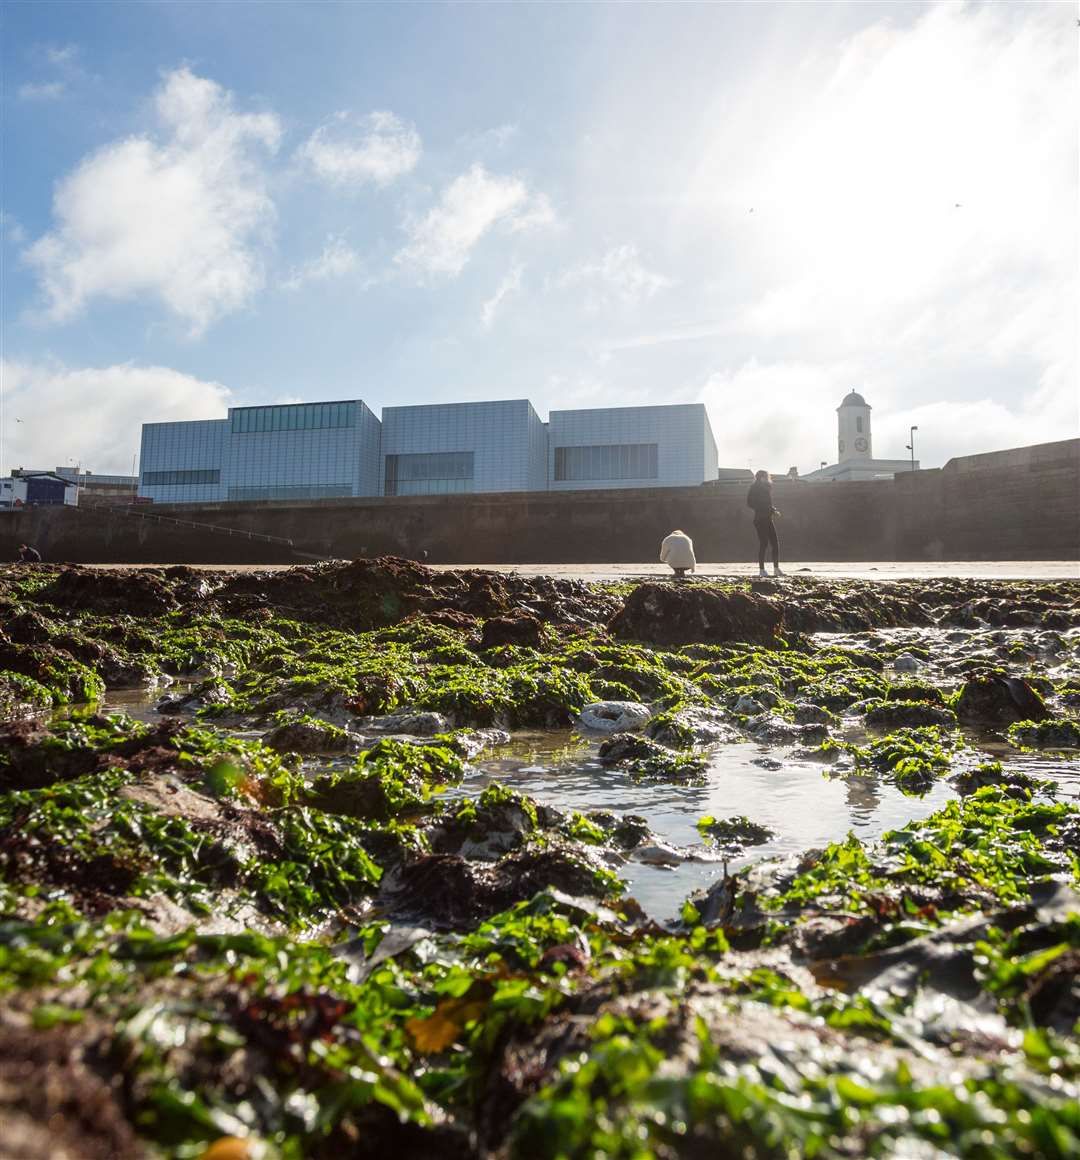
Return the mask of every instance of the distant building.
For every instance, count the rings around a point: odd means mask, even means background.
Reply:
[[[73,481],[78,485],[80,503],[94,505],[116,503],[130,503],[137,492],[138,476],[94,473],[80,468],[64,467],[57,467],[54,474]]]
[[[527,399],[502,401],[453,403],[383,408],[381,432],[382,494],[387,496],[545,490],[547,471],[547,442],[545,426]]]
[[[871,408],[862,395],[852,389],[838,407],[838,462],[801,476],[803,481],[840,481],[890,479],[897,474],[918,469],[919,463],[910,459],[882,460],[873,458],[871,419]]]
[[[554,411],[545,425],[527,399],[385,407],[381,421],[359,400],[230,409],[227,419],[143,424],[139,496],[170,503],[307,499],[695,485],[716,478],[718,453],[703,404]]]
[[[671,405],[553,411],[549,415],[548,434],[549,489],[569,490],[699,485],[717,476],[717,450],[704,404],[677,404]]]
[[[7,509],[28,506],[74,506],[78,504],[79,489],[73,479],[66,478],[55,472],[37,471],[19,468],[12,471],[11,475],[0,479],[0,508]]]
[[[332,498],[378,494],[380,422],[361,400],[329,402],[231,408],[226,419],[143,424],[139,495],[161,502],[253,501]]]

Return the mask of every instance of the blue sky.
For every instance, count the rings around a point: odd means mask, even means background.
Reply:
[[[810,469],[834,457],[836,404],[854,386],[873,404],[876,455],[901,456],[910,423],[919,423],[922,461],[1077,434],[1077,30],[1074,4],[435,5],[6,3],[3,8],[3,396],[0,466],[82,463],[100,471],[129,469],[142,420],[220,416],[231,403],[360,397],[371,405],[528,396],[538,408],[696,401],[707,403],[724,464]]]

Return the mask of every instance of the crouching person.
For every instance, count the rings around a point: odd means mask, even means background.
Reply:
[[[662,541],[659,560],[672,568],[676,577],[683,577],[687,571],[696,571],[696,562],[692,540],[683,531],[676,529]]]

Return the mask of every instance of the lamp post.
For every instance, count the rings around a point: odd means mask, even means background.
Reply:
[[[915,468],[914,434],[914,432],[919,429],[917,425],[910,426],[909,435],[910,442],[905,448],[910,451],[911,459],[911,471],[914,472]]]
[[[824,470],[827,465],[826,461],[820,461],[820,469]]]

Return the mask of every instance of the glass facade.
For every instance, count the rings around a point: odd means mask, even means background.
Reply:
[[[655,406],[621,407],[551,411],[548,424],[549,464],[548,487],[552,490],[580,490],[624,487],[693,486],[716,477],[717,453],[706,410],[703,404],[671,404]]]
[[[235,408],[230,411],[231,432],[235,434],[266,432],[314,430],[355,427],[357,406],[354,402],[329,402],[322,403],[280,405],[264,407]]]
[[[404,495],[545,490],[547,483],[547,449],[545,427],[527,399],[497,401],[453,403],[383,408],[382,430],[383,495]]]
[[[220,469],[165,470],[143,472],[143,482],[151,486],[161,485],[186,486],[209,484],[216,484],[220,482]]]
[[[542,422],[527,399],[386,407],[381,422],[360,399],[335,402],[234,408],[222,419],[143,424],[140,494],[158,503],[301,501],[350,497],[399,496],[694,485],[716,476],[716,448],[704,406],[695,404],[552,411],[548,423]]]
[[[654,479],[658,478],[658,445],[654,443],[624,444],[556,447],[554,453],[554,480],[559,481]]]
[[[465,493],[473,491],[474,477],[474,452],[470,451],[393,454],[385,457],[384,494],[388,496]]]

